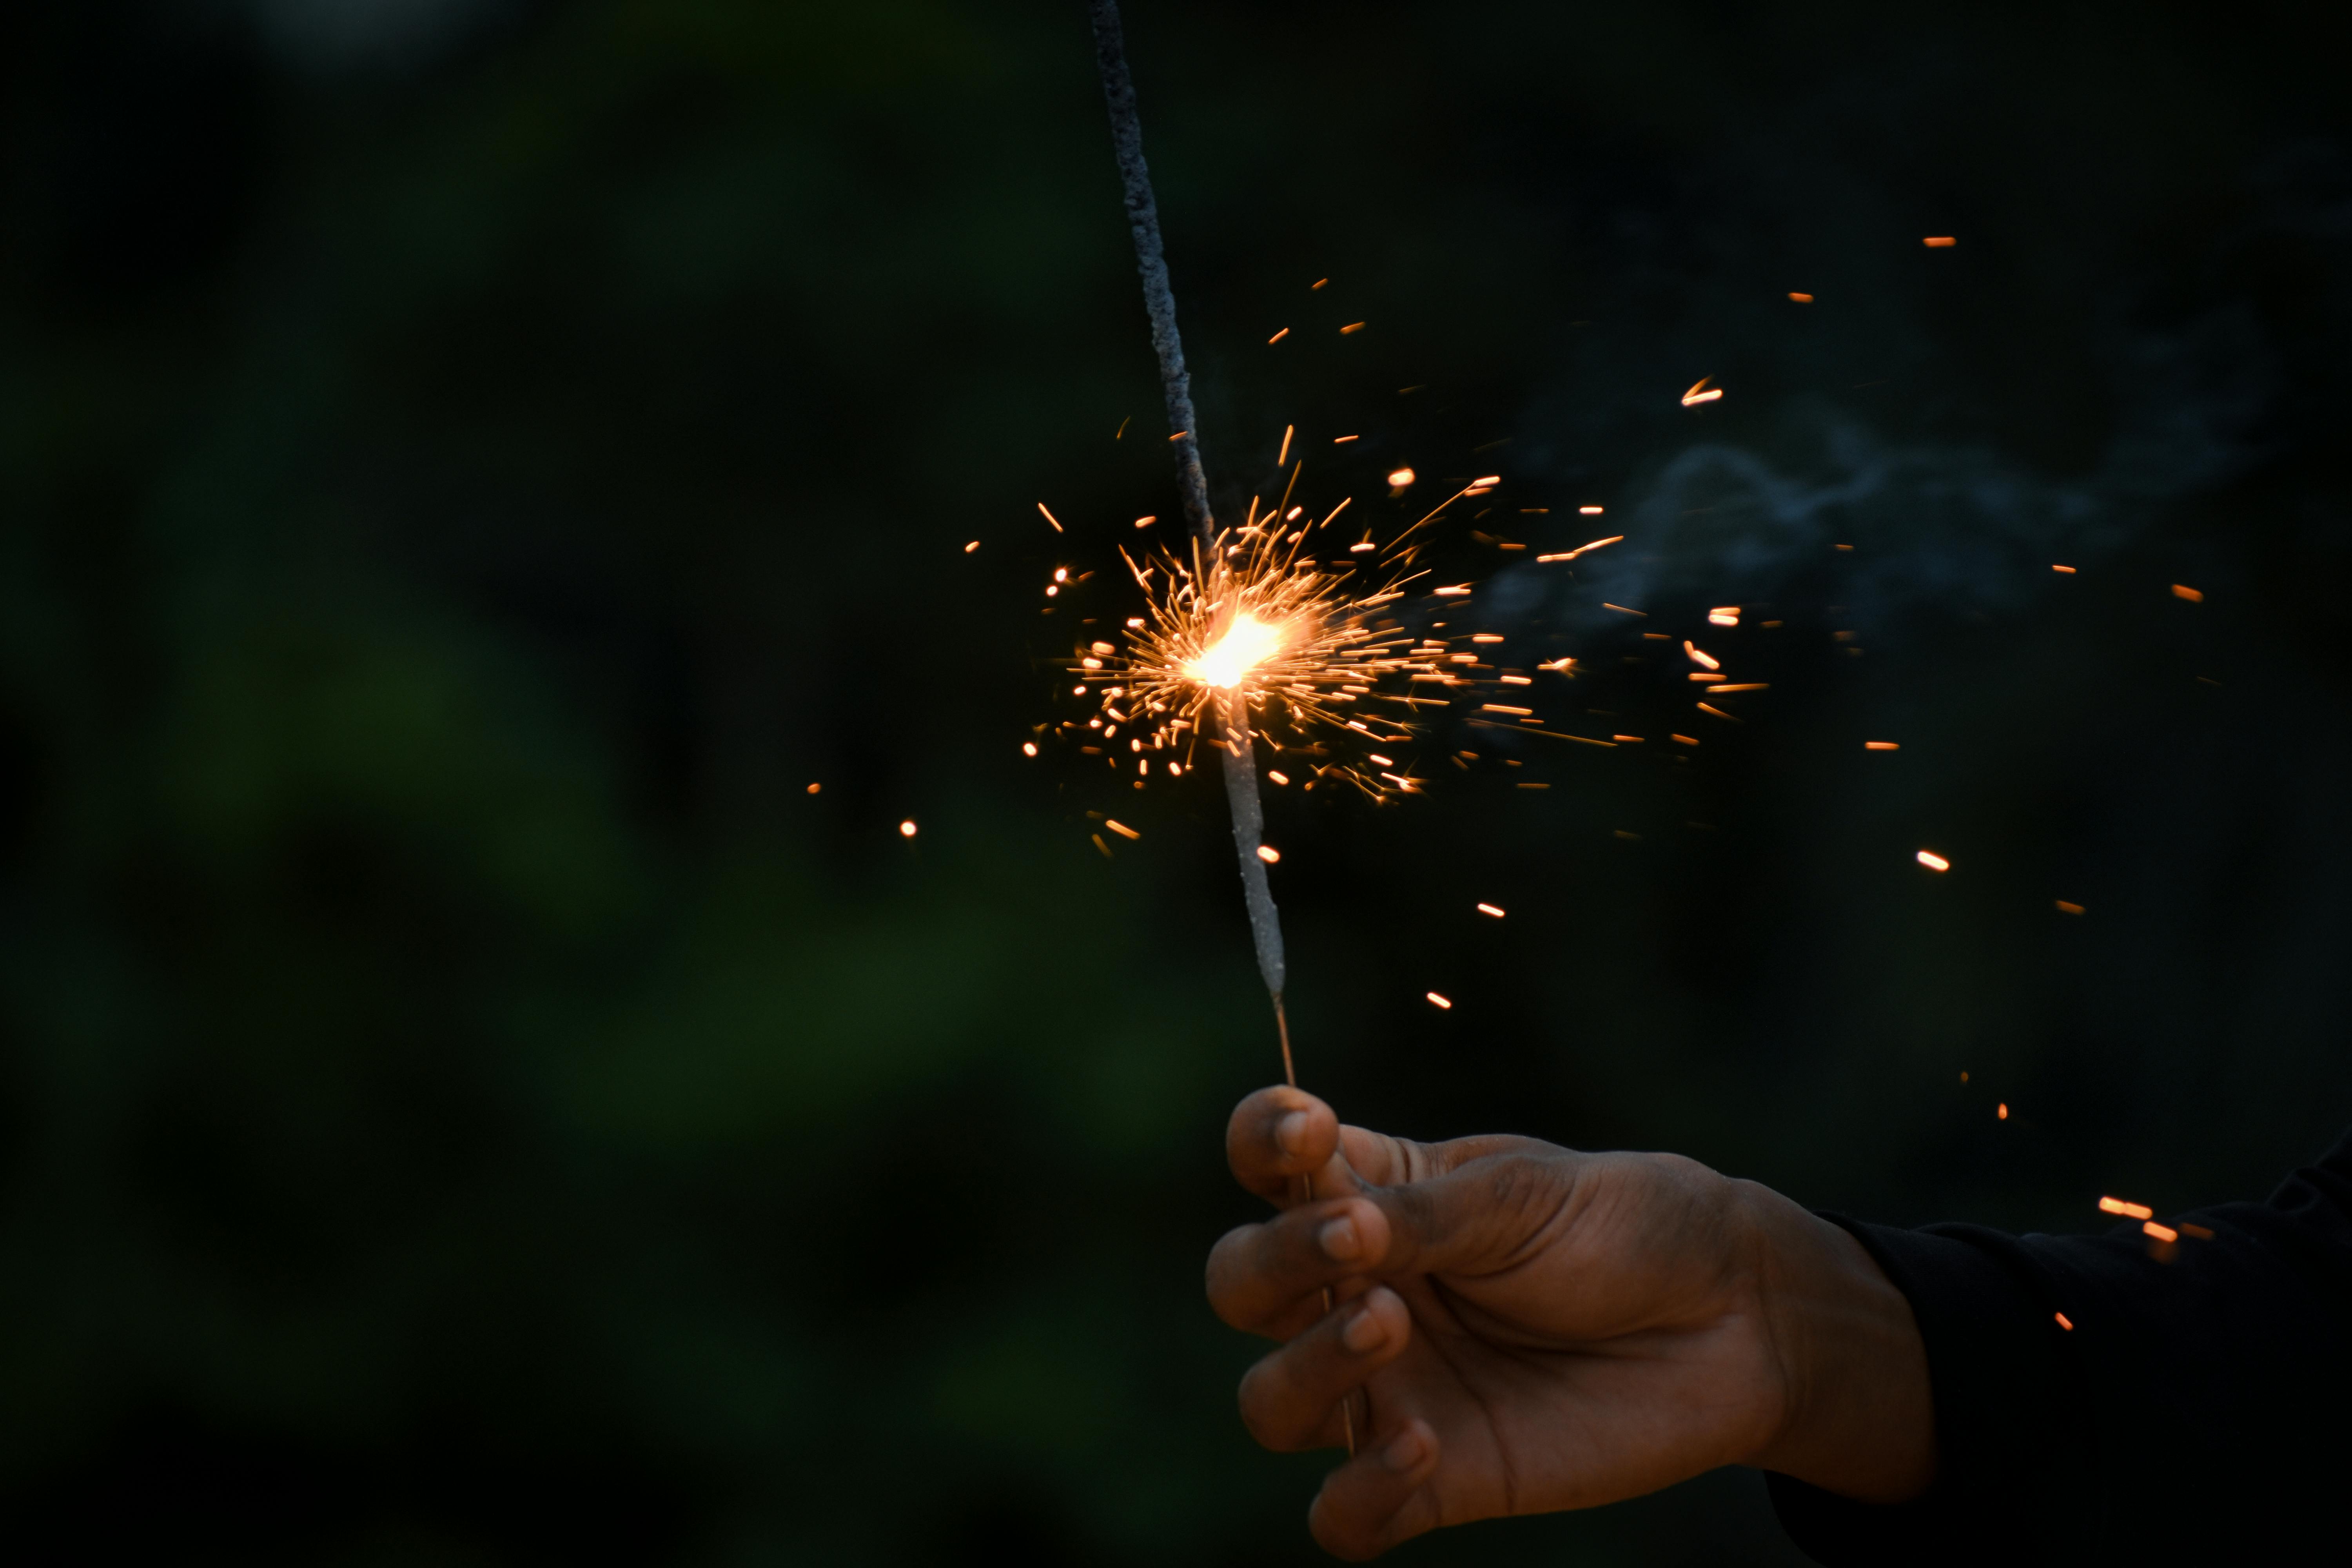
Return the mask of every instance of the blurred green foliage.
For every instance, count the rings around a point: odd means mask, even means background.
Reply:
[[[1066,753],[1024,761],[1078,610],[1110,616],[1128,518],[1176,510],[1081,6],[671,0],[502,6],[110,0],[26,6],[6,24],[0,302],[0,919],[5,920],[0,1474],[24,1560],[446,1563],[1301,1562],[1317,1460],[1258,1455],[1232,1417],[1231,1385],[1252,1354],[1200,1301],[1204,1247],[1253,1211],[1222,1174],[1223,1110],[1275,1069],[1214,796],[1106,782]],[[2297,7],[1441,6],[1138,5],[1129,28],[1221,501],[1239,502],[1295,421],[1331,498],[1405,460],[1434,477],[1492,462],[1569,543],[1579,501],[1605,496],[1677,628],[1712,602],[1769,598],[1788,636],[1738,635],[1770,699],[1667,755],[1689,707],[1638,639],[1523,594],[1516,628],[1596,668],[1583,694],[1645,746],[1483,759],[1407,807],[1274,800],[1304,1072],[1352,1118],[1423,1137],[1505,1127],[1590,1145],[1670,1147],[1873,1217],[2085,1228],[2102,1190],[2169,1205],[2256,1193],[2347,1116],[2342,581],[2352,538],[2340,462],[2352,188],[2328,42]],[[1403,1562],[1788,1563],[1754,1477],[1726,1475],[1590,1517],[1485,1526],[1402,1552]],[[1851,560],[1747,502],[1679,508],[1699,445],[1822,489]],[[1037,586],[1062,563],[1103,575],[1045,618]],[[1090,809],[1144,829],[1107,862],[1088,841]],[[1701,374],[1732,389],[1700,426],[1675,395]],[[1511,563],[1465,532],[1446,559],[1484,576]]]

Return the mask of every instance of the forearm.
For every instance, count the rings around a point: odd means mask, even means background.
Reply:
[[[1875,1503],[1905,1502],[1927,1489],[1936,1470],[1934,1406],[1926,1350],[1910,1303],[1853,1236],[1765,1187],[1739,1182],[1742,1201],[1749,1215],[1766,1345],[1778,1364],[1787,1403],[1773,1439],[1748,1462],[1847,1498]]]
[[[1916,1568],[1941,1563],[2180,1561],[2335,1528],[2333,1501],[2349,1451],[2340,1413],[2352,1405],[2352,1185],[2325,1169],[2304,1173],[2268,1205],[2239,1205],[2182,1217],[2199,1226],[2174,1247],[2154,1246],[2136,1229],[2093,1237],[2013,1237],[1975,1226],[1852,1227],[1916,1312],[1932,1384],[1937,1467],[1929,1490],[1901,1507],[1874,1507],[1775,1477],[1772,1492],[1785,1526],[1815,1561],[1845,1568]]]

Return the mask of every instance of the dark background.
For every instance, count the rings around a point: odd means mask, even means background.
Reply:
[[[1141,793],[1064,749],[1024,762],[1080,617],[1131,614],[1111,548],[1175,497],[1081,5],[718,0],[47,0],[0,24],[0,1506],[11,1560],[375,1563],[1307,1563],[1302,1511],[1324,1461],[1256,1453],[1231,1409],[1252,1349],[1202,1303],[1203,1249],[1252,1210],[1222,1171],[1225,1108],[1275,1071],[1213,777]],[[1504,474],[1503,510],[1449,532],[1443,552],[1528,656],[1585,660],[1566,726],[1647,738],[1612,751],[1431,736],[1419,802],[1274,799],[1303,1072],[1352,1118],[1417,1136],[1508,1128],[1582,1145],[1673,1149],[1870,1218],[2089,1230],[2103,1192],[2168,1207],[2260,1193],[2352,1116],[2346,942],[2352,184],[2339,42],[2293,5],[1135,5],[1128,24],[1220,506],[1242,505],[1296,422],[1313,497],[1388,518],[1378,473]],[[1788,1563],[1754,1476],[1728,1473],[1595,1515],[1481,1526],[1401,1552],[1405,1563]],[[1643,628],[1700,639],[1769,689],[1713,721]],[[1544,550],[1628,533],[1575,567],[1525,565],[1469,531]],[[1100,574],[1041,616],[1051,568]],[[1088,810],[1141,829],[1105,861]]]

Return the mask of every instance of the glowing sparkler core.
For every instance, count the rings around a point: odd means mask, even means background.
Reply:
[[[1249,612],[1241,612],[1217,641],[1183,666],[1183,673],[1209,686],[1228,690],[1240,685],[1263,663],[1282,648],[1288,634],[1286,626],[1266,624]]]
[[[1105,752],[1139,789],[1162,764],[1171,777],[1192,772],[1197,745],[1208,744],[1249,783],[1234,805],[1237,824],[1255,815],[1256,744],[1316,759],[1304,789],[1343,784],[1379,798],[1416,793],[1425,785],[1411,764],[1364,748],[1410,746],[1421,729],[1421,714],[1485,683],[1457,665],[1451,638],[1414,633],[1390,606],[1405,598],[1408,586],[1431,575],[1412,538],[1472,489],[1458,490],[1384,547],[1365,539],[1339,562],[1320,561],[1318,537],[1349,504],[1344,500],[1318,522],[1306,522],[1289,490],[1299,474],[1295,466],[1276,505],[1253,496],[1244,522],[1177,550],[1120,554],[1146,600],[1143,615],[1125,617],[1125,647],[1091,640],[1075,651],[1070,668],[1082,678],[1072,695],[1099,691],[1100,713],[1087,725],[1107,742],[1123,734],[1126,755]],[[1255,827],[1242,852],[1255,872]],[[1469,586],[1433,589],[1438,595],[1467,596]]]

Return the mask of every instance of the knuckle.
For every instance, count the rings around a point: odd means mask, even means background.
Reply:
[[[1548,1162],[1522,1154],[1496,1155],[1487,1178],[1492,1203],[1507,1213],[1522,1214],[1555,1198],[1558,1184]]]
[[[1345,1562],[1366,1562],[1379,1556],[1383,1549],[1376,1535],[1345,1516],[1343,1508],[1333,1500],[1328,1484],[1318,1498],[1309,1511],[1309,1531],[1318,1546],[1328,1554]]]
[[[1281,1352],[1260,1361],[1244,1375],[1237,1392],[1237,1408],[1245,1428],[1259,1446],[1275,1452],[1293,1452],[1307,1447],[1318,1423],[1315,1413],[1306,1409],[1299,1391],[1280,1363]]]
[[[1245,1373],[1237,1390],[1237,1408],[1241,1420],[1253,1439],[1265,1448],[1279,1450],[1285,1446],[1278,1441],[1284,1428],[1278,1418],[1277,1397],[1266,1372],[1267,1361],[1261,1361]]]
[[[1211,1305],[1222,1320],[1235,1328],[1249,1328],[1247,1306],[1254,1293],[1249,1288],[1253,1270],[1247,1258],[1252,1241],[1263,1226],[1242,1226],[1227,1233],[1212,1248],[1205,1269],[1205,1290]]]

